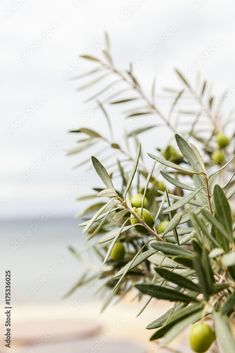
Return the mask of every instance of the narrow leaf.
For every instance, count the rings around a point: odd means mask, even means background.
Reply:
[[[203,305],[198,303],[185,307],[180,307],[177,311],[173,311],[172,315],[169,312],[169,316],[167,320],[166,319],[163,327],[162,327],[156,332],[151,336],[150,340],[155,340],[160,338],[164,336],[170,331],[172,327],[175,327],[177,323],[181,322],[187,317],[199,311],[201,312]]]
[[[156,123],[155,125],[145,126],[146,127],[136,129],[129,132],[127,136],[130,137],[132,136],[141,134],[145,132],[153,129],[157,127]]]
[[[230,315],[231,313],[235,308],[235,290],[226,300],[222,307],[222,314],[226,315]]]
[[[113,229],[109,232],[104,235],[99,241],[99,243],[103,243],[110,242],[116,235],[117,234],[120,232],[120,229],[118,228],[114,229]],[[123,227],[120,234],[124,233],[128,231],[132,228],[136,226],[134,225],[131,225]]]
[[[78,128],[80,129],[75,129],[68,131],[71,133],[83,133],[92,137],[96,137],[98,138],[102,136],[96,131],[92,129],[88,128]]]
[[[177,69],[175,69],[175,71],[177,75],[184,84],[186,86],[189,88],[191,88],[190,84],[189,83],[186,79],[184,75]]]
[[[232,333],[228,318],[220,313],[218,312],[214,312],[214,318],[216,335],[219,346],[221,353],[235,353],[235,340]]]
[[[104,183],[107,187],[107,188],[112,189],[114,190],[114,186],[110,177],[108,173],[104,167],[98,159],[93,156],[92,157],[92,162],[95,169],[97,173],[100,177]]]
[[[196,174],[199,172],[185,168],[182,167],[161,157],[159,156],[154,155],[150,153],[148,155],[153,159],[158,161],[160,163],[166,166],[167,167],[180,171],[187,174]]]
[[[189,302],[193,301],[194,302],[198,300],[195,297],[187,295],[176,290],[152,284],[137,284],[136,287],[142,294],[150,295],[152,297],[159,299],[172,301]]]
[[[220,232],[222,236],[230,240],[229,236],[223,225],[223,223],[220,223],[208,210],[204,209],[202,212],[205,218]]]
[[[124,198],[126,198],[126,196],[132,184],[132,182],[136,173],[138,166],[139,161],[141,153],[141,145],[139,145],[139,146],[136,158],[134,164],[130,177],[128,181],[127,186],[124,193]]]
[[[170,309],[162,315],[155,320],[150,323],[150,324],[145,328],[150,330],[155,329],[161,327],[167,319],[167,318],[171,316],[175,309],[175,306],[178,304],[175,304],[173,308]],[[182,308],[182,304],[180,304],[180,309]]]
[[[227,232],[227,233],[231,240],[233,240],[232,227],[233,224],[232,219],[232,215],[230,206],[225,194],[223,190],[219,185],[215,185],[213,194],[213,198],[215,207],[215,215],[218,220],[224,227]]]
[[[157,250],[162,252],[167,255],[178,256],[192,257],[192,253],[190,251],[183,248],[179,246],[170,243],[164,242],[156,241],[152,243],[151,242],[151,247],[152,247]]]
[[[208,299],[210,295],[210,290],[205,272],[204,273],[204,268],[199,254],[198,254],[194,256],[193,260],[194,268],[197,274],[199,280],[199,284],[201,288],[201,290],[206,300],[208,300]]]
[[[194,191],[196,190],[192,187],[183,183],[178,180],[175,179],[165,172],[163,171],[160,172],[163,177],[169,182],[174,185],[182,189],[188,190],[190,191]]]
[[[141,111],[143,112],[138,112],[132,113],[128,115],[127,114],[127,118],[140,117],[147,115],[149,115],[153,113],[150,111]]]
[[[177,134],[175,136],[177,144],[181,152],[185,158],[195,171],[202,172],[205,170],[204,164],[201,155],[200,156],[199,152],[195,152],[195,151],[183,137]]]
[[[163,211],[164,214],[167,213],[177,210],[177,209],[182,207],[187,204],[191,202],[190,201],[194,199],[197,194],[202,190],[200,189],[199,189],[195,191],[184,197],[183,197],[177,201],[170,207]]]
[[[234,161],[235,157],[234,155],[233,157],[220,168],[211,174],[210,173],[209,178],[213,177],[218,174],[226,168],[230,163]]]
[[[165,336],[161,343],[161,346],[164,347],[167,345],[177,336],[185,329],[199,320],[200,320],[202,313],[203,312],[199,311],[192,315],[188,316],[178,323],[172,327],[172,328]]]
[[[92,61],[99,62],[99,59],[91,55],[84,54],[86,55],[80,55],[81,58],[87,60]]]
[[[199,293],[201,291],[198,285],[193,282],[185,277],[178,274],[173,271],[170,271],[166,269],[162,268],[156,268],[155,271],[162,277],[168,281],[169,281],[178,285],[181,287],[186,288],[188,289]]]
[[[126,273],[134,268],[143,262],[156,252],[154,249],[151,249],[139,254],[134,260],[134,261],[132,260],[127,264],[119,271],[114,275],[114,278],[118,278],[124,274],[122,273]]]
[[[134,101],[138,99],[137,97],[133,97],[129,98],[121,99],[111,101],[110,103],[111,105],[115,105],[127,103]]]
[[[181,304],[177,304],[172,308],[169,310],[159,318],[155,320],[147,326],[147,329],[155,329],[163,325],[167,325],[171,323],[175,323],[176,321],[177,320],[187,316],[203,308],[203,304],[199,303],[196,303],[185,307]]]
[[[164,236],[170,232],[171,231],[175,229],[180,222],[180,221],[182,217],[182,213],[176,213],[171,220],[167,226],[163,234],[163,236]]]

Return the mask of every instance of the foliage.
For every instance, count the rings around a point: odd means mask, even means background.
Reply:
[[[165,314],[148,325],[147,329],[154,330],[150,340],[161,340],[161,345],[166,346],[186,327],[201,320],[212,320],[221,352],[235,352],[235,343],[230,327],[235,310],[235,255],[234,222],[231,208],[235,196],[234,167],[234,118],[232,113],[224,117],[222,113],[225,95],[218,99],[212,93],[208,82],[199,78],[195,87],[179,70],[174,71],[182,86],[178,89],[168,89],[164,91],[167,97],[167,103],[161,108],[161,95],[156,93],[156,85],[153,79],[150,97],[144,91],[131,64],[127,70],[121,70],[115,66],[110,50],[110,41],[106,34],[102,59],[92,55],[81,56],[93,66],[91,70],[76,78],[81,82],[80,89],[95,89],[88,101],[95,101],[107,121],[109,132],[109,138],[100,132],[89,127],[80,127],[71,131],[79,137],[77,145],[70,153],[92,155],[92,162],[101,183],[93,187],[92,195],[84,195],[81,200],[95,200],[83,213],[84,220],[81,225],[89,239],[94,238],[93,247],[103,262],[103,268],[97,276],[101,281],[103,290],[108,293],[103,309],[115,298],[122,298],[129,293],[135,293],[140,300],[145,295],[149,298],[141,313],[153,297],[172,302],[172,308]],[[127,122],[135,121],[135,128],[124,129],[124,134],[118,143],[114,133],[113,121],[108,114],[108,110],[119,107]],[[151,140],[157,141],[163,130],[167,128],[170,142],[163,146],[153,146],[153,152],[147,154],[143,137],[150,133]],[[215,151],[223,152],[224,160],[217,162],[213,156]],[[113,256],[116,243],[120,249],[120,256]],[[78,166],[89,164],[90,158],[85,158]],[[152,161],[152,168],[145,160]],[[104,151],[112,151],[107,156]]]

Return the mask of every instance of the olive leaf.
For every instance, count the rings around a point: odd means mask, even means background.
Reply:
[[[155,154],[148,153],[149,156],[153,159],[157,161],[163,165],[165,165],[165,166],[179,171],[190,175],[191,174],[197,174],[198,172],[191,170],[187,168],[182,167],[174,163],[163,158],[159,156],[153,155]]]
[[[163,326],[166,321],[175,311],[177,307],[177,304],[180,309],[183,307],[183,304],[178,304],[176,303],[172,308],[167,311],[162,315],[155,320],[151,322],[151,323],[147,325],[146,329],[150,330],[159,328],[159,327]]]
[[[151,247],[157,250],[162,252],[167,255],[188,257],[192,257],[192,252],[182,247],[170,243],[164,242],[156,241],[151,243]]]
[[[197,299],[194,297],[180,292],[173,289],[160,286],[152,284],[137,284],[135,287],[143,294],[149,295],[152,297],[159,299],[167,300],[177,302],[187,302],[185,303],[193,302],[197,302]]]
[[[115,237],[120,231],[120,234],[124,233],[131,229],[135,227],[135,225],[127,225],[129,226],[124,226],[121,230],[121,233],[119,228],[117,228],[113,229],[107,233],[103,236],[102,237],[99,241],[100,244],[112,241]]]
[[[203,308],[203,304],[199,303],[195,303],[185,307],[181,304],[177,304],[172,308],[170,309],[164,314],[159,318],[150,323],[146,328],[152,330],[150,329],[155,329],[161,327],[164,323],[164,326],[169,325],[170,325],[183,318]]]
[[[113,105],[127,103],[137,100],[138,100],[138,97],[129,97],[131,98],[120,99],[111,101],[109,104]]]
[[[186,86],[189,88],[191,88],[191,86],[183,74],[177,69],[175,69],[175,71],[177,75],[184,84]]]
[[[149,249],[139,254],[133,259],[128,263],[119,271],[114,275],[114,278],[118,278],[122,276],[124,275],[122,274],[126,274],[131,270],[140,264],[151,256],[157,251],[153,249]]]
[[[147,259],[150,263],[155,265],[156,266],[160,266],[166,268],[175,269],[177,267],[177,263],[175,262],[171,259],[165,255],[164,255],[160,253],[156,253],[156,250],[155,253],[152,255]]]
[[[184,318],[173,326],[166,334],[163,339],[161,343],[161,346],[164,347],[167,345],[178,335],[186,328],[192,324],[193,324],[199,320],[200,320],[202,314],[202,310]]]
[[[100,219],[106,215],[102,213],[106,210],[107,208],[109,213],[112,209],[113,211],[113,202],[112,198],[109,202],[102,206],[94,216],[86,223],[83,231],[86,232],[90,229],[94,222],[98,220],[96,219]]]
[[[204,221],[197,214],[192,212],[191,215],[191,220],[194,226],[194,228],[196,231],[197,236],[201,241],[203,244],[205,241],[205,245],[207,245],[209,239],[213,244],[213,245],[219,248],[220,248],[220,244],[219,243],[213,235],[212,233],[211,235],[211,230],[207,228],[207,227]],[[205,215],[206,213],[206,219],[213,217],[207,210],[201,212]]]
[[[170,221],[165,230],[163,234],[163,236],[164,236],[177,227],[177,226],[180,222],[183,214],[181,213],[176,213]]]
[[[221,167],[214,172],[209,175],[209,178],[213,178],[218,174],[224,170],[228,165],[234,161],[235,157],[234,155],[232,158]]]
[[[186,288],[192,291],[199,292],[197,293],[201,292],[200,287],[196,284],[190,280],[178,274],[173,271],[170,271],[166,269],[162,268],[156,268],[155,271],[162,277],[166,280],[176,284],[180,286],[181,287]]]
[[[183,183],[180,181],[175,179],[165,172],[163,171],[160,172],[163,177],[169,182],[177,187],[179,187],[179,188],[191,191],[195,191],[195,188],[192,187]]]
[[[104,167],[101,163],[96,157],[93,156],[91,157],[93,165],[97,173],[100,177],[101,179],[107,187],[109,189],[115,190],[111,179],[108,173]]]
[[[204,172],[205,170],[205,168],[204,163],[200,154],[198,151],[195,151],[195,145],[194,148],[188,144],[188,142],[181,136],[177,134],[176,133],[175,137],[177,144],[181,152],[184,157],[195,171],[200,172]]]
[[[215,216],[216,218],[223,226],[224,227],[228,237],[230,237],[230,240],[233,240],[233,233],[232,224],[233,226],[231,210],[229,203],[223,190],[219,185],[215,185],[213,194],[213,198],[215,209]]]
[[[185,205],[190,203],[201,190],[202,189],[199,189],[189,194],[184,197],[181,198],[177,201],[171,206],[162,212],[164,213],[168,213],[176,210],[184,206]]]
[[[84,55],[80,55],[80,58],[91,61],[99,62],[99,59],[94,56],[86,54],[82,54]]]
[[[206,272],[206,269],[203,262],[200,254],[195,254],[193,258],[193,262],[194,268],[197,274],[199,281],[199,285],[204,296],[206,300],[208,300],[210,296],[211,292],[211,288],[210,286],[211,282]]]
[[[203,216],[209,221],[212,226],[213,224],[215,231],[216,229],[216,239],[217,241],[221,246],[224,250],[228,250],[228,243],[230,238],[225,228],[224,227],[223,223],[219,222],[208,210],[204,209],[202,212]]]
[[[198,175],[194,175],[193,177],[194,183],[197,189],[202,189],[199,191],[202,191],[205,186],[205,179],[202,174],[205,174],[205,166],[202,157],[200,153],[197,149],[195,145],[191,145],[184,139],[180,135],[176,134],[175,138],[178,146],[185,159],[186,159],[192,168],[200,174]],[[204,205],[207,201],[207,199],[203,192],[200,192],[198,196],[199,199]]]
[[[140,128],[133,130],[128,133],[128,137],[132,137],[132,136],[141,134],[145,132],[153,129],[157,127],[159,125],[154,124],[156,125],[150,125]]]
[[[218,312],[214,312],[213,316],[214,318],[216,335],[219,346],[221,353],[235,353],[235,340],[233,336],[229,322],[228,317]]]
[[[126,198],[126,196],[132,184],[132,182],[136,173],[138,166],[139,161],[141,153],[141,145],[139,145],[136,157],[133,168],[128,181],[126,188],[124,192],[124,198]]]
[[[101,134],[94,130],[89,128],[81,127],[82,128],[70,130],[69,132],[72,133],[83,133],[89,136],[98,138],[102,137]]]
[[[234,310],[235,306],[235,292],[231,293],[233,294],[230,294],[222,306],[222,314],[225,315],[230,315],[233,310]]]

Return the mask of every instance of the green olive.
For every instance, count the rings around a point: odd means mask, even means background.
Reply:
[[[111,260],[115,261],[119,261],[123,260],[123,259],[125,256],[125,249],[124,245],[120,242],[118,242],[113,246],[110,256]]]
[[[190,331],[189,338],[190,346],[193,351],[199,353],[203,353],[207,351],[213,342],[215,338],[215,334],[213,330],[208,324],[204,323],[197,323],[192,326],[192,327]]]
[[[168,227],[169,221],[167,220],[165,220],[161,222],[156,226],[156,229],[157,233],[164,233],[164,230],[165,232],[167,225]]]
[[[156,183],[157,189],[163,192],[166,190],[166,187],[163,181],[159,181],[159,179]]]
[[[225,157],[224,152],[220,150],[217,150],[213,152],[211,156],[212,161],[216,164],[219,165],[223,164]]]
[[[149,204],[151,204],[153,200],[156,197],[154,196],[159,196],[159,194],[157,190],[157,181],[153,184],[155,185],[151,188],[147,188],[146,193],[146,197],[148,201]],[[139,192],[142,194],[144,193],[144,188],[141,188]]]
[[[230,141],[230,140],[224,133],[220,132],[218,134],[217,133],[215,137],[218,147],[220,148],[224,148],[229,145]]]
[[[151,188],[147,188],[146,193],[146,195],[145,195],[148,202],[149,204],[149,199],[151,199],[153,192]],[[145,190],[144,186],[143,188],[142,186],[139,190],[139,194],[143,195]],[[141,207],[140,205],[139,207]]]
[[[182,155],[172,146],[171,145],[167,146],[167,147],[163,153],[163,155],[165,159],[175,163],[177,164],[181,162],[182,162]]]
[[[143,205],[146,209],[148,207],[149,203],[147,198],[145,197],[144,196],[144,201],[143,199],[143,195],[140,193],[137,194],[132,196],[131,201],[131,205],[134,207],[142,207],[142,201],[143,201]]]
[[[152,215],[147,209],[139,207],[140,208],[133,208],[133,210],[139,218],[143,219],[146,224],[151,227],[154,224],[154,220]],[[138,219],[133,216],[135,215],[131,215],[130,220],[131,224],[135,224],[139,223]]]

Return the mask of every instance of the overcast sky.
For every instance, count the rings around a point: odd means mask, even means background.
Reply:
[[[93,114],[88,106],[84,106],[84,96],[75,91],[76,85],[70,78],[84,71],[85,65],[78,60],[78,55],[85,52],[96,53],[102,48],[103,31],[107,30],[112,40],[113,53],[117,63],[123,66],[130,61],[134,61],[137,71],[144,81],[156,74],[160,83],[171,83],[173,68],[178,67],[190,74],[195,71],[199,70],[219,87],[233,89],[235,78],[234,68],[235,62],[234,35],[234,1],[200,0],[121,0],[117,1],[103,0],[42,0],[38,1],[20,0],[0,0],[0,83],[1,87],[0,104],[1,115],[0,144],[1,167],[0,208],[0,217],[25,217],[35,215],[75,214],[78,207],[74,200],[77,195],[88,188],[90,179],[84,172],[72,169],[76,161],[65,156],[65,151],[72,146],[74,139],[66,132],[71,128],[93,122]]]

